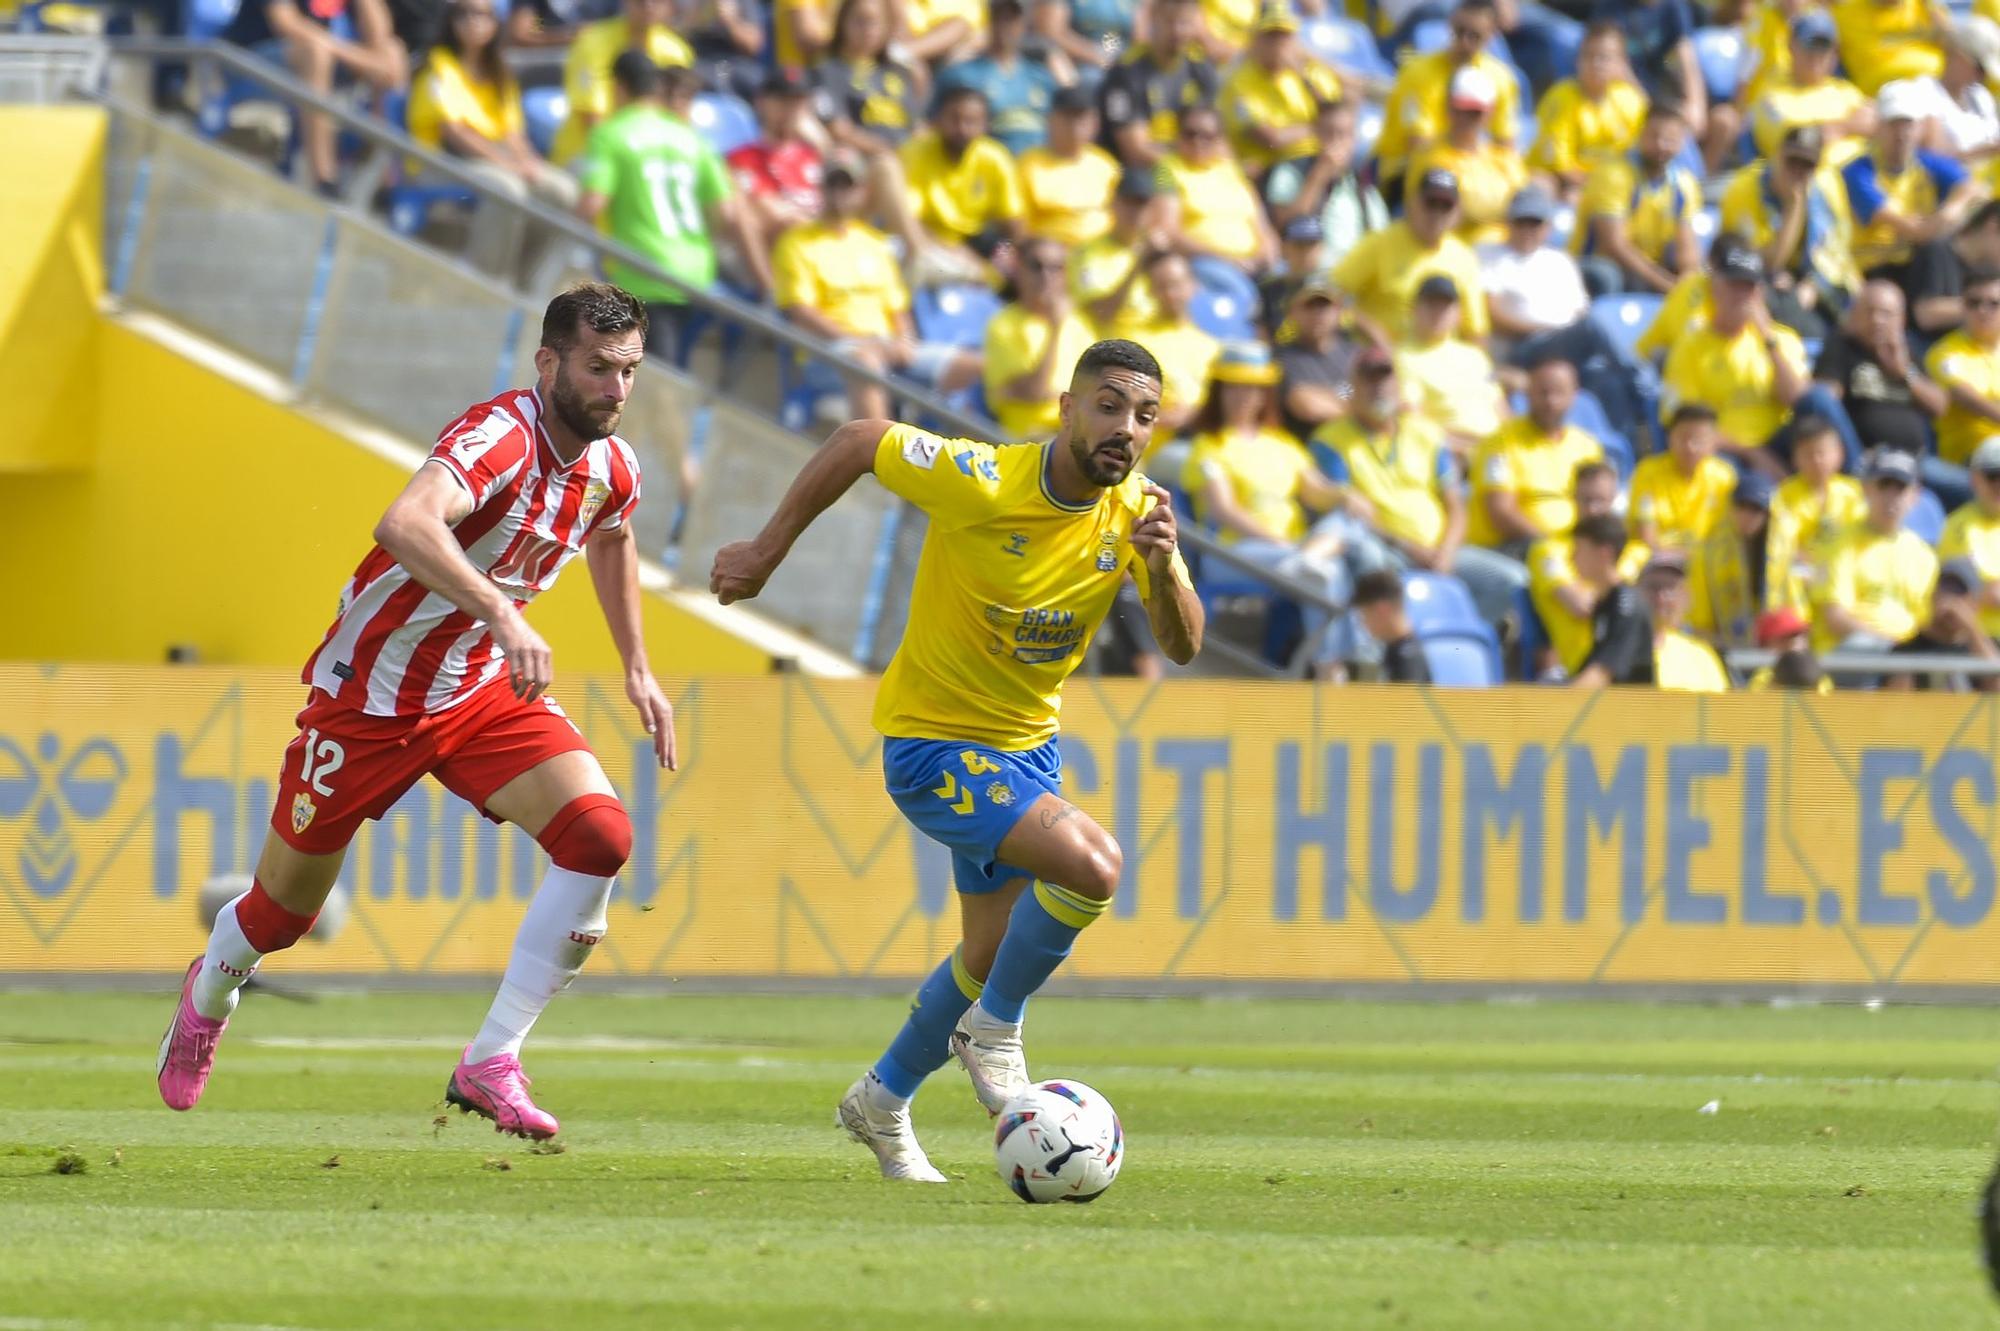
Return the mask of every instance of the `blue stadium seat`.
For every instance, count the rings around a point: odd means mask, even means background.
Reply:
[[[831,365],[817,359],[802,361],[794,354],[779,354],[777,360],[779,373],[780,423],[794,432],[806,432],[813,425],[820,403],[826,398],[845,396],[846,386],[841,374]]]
[[[1394,79],[1395,69],[1383,56],[1373,35],[1362,22],[1343,16],[1329,16],[1305,22],[1300,33],[1301,41],[1316,58],[1340,71],[1385,81]]]
[[[1743,39],[1740,29],[1735,27],[1707,27],[1698,29],[1693,35],[1692,44],[1709,98],[1716,102],[1733,101],[1738,88],[1743,50]]]
[[[1657,315],[1664,298],[1655,294],[1627,293],[1597,297],[1593,302],[1589,317],[1625,356],[1637,360],[1636,342]]]
[[[725,157],[739,147],[756,141],[760,136],[760,129],[752,108],[740,98],[726,93],[700,93],[696,97],[690,111],[690,122],[706,136],[719,154]]]
[[[1931,545],[1935,546],[1941,538],[1947,515],[1943,503],[1931,489],[1920,487],[1911,510],[1905,521],[1905,527]]]
[[[976,349],[983,345],[988,324],[1002,306],[1000,298],[990,288],[976,284],[953,284],[919,289],[912,294],[912,318],[920,341]]]
[[[1403,577],[1407,611],[1413,629],[1421,639],[1430,632],[1475,632],[1485,625],[1465,584],[1455,576],[1412,570]]]
[[[569,111],[566,93],[560,86],[547,85],[527,88],[522,91],[523,112],[528,137],[538,152],[546,158],[551,155],[555,138]]]
[[[1613,424],[1600,399],[1588,389],[1579,389],[1568,419],[1569,423],[1597,438],[1604,446],[1608,461],[1616,468],[1621,484],[1629,478],[1636,461],[1631,441]]]
[[[1432,635],[1418,634],[1435,685],[1446,687],[1483,688],[1496,686],[1505,681],[1497,639],[1490,628],[1482,625],[1483,634],[1452,632]]]
[[[1190,317],[1196,325],[1211,336],[1223,341],[1255,340],[1254,308],[1235,293],[1225,293],[1204,286],[1196,294],[1190,306]]]

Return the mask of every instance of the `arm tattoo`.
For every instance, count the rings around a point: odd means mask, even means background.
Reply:
[[[1060,802],[1056,809],[1043,809],[1039,815],[1040,825],[1046,829],[1050,829],[1067,820],[1081,816],[1081,811],[1075,806],[1066,802]]]

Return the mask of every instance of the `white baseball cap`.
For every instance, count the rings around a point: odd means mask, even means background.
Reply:
[[[1459,68],[1453,75],[1448,90],[1448,106],[1453,109],[1491,110],[1497,100],[1497,89],[1491,76],[1481,69],[1470,64]]]
[[[1929,115],[1930,99],[1924,89],[1912,80],[1897,80],[1884,85],[1877,96],[1877,113],[1881,120],[1922,119]]]

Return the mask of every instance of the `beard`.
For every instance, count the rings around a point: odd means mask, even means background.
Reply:
[[[1136,466],[1138,460],[1135,442],[1128,436],[1116,435],[1091,443],[1079,434],[1071,438],[1070,449],[1083,475],[1094,485],[1104,488],[1111,488],[1123,482]],[[1120,455],[1116,456],[1101,450],[1116,449]]]
[[[583,440],[591,442],[607,437],[614,432],[622,414],[622,407],[614,404],[607,408],[592,409],[570,381],[565,367],[559,365],[550,396],[550,406],[557,417],[567,429]]]

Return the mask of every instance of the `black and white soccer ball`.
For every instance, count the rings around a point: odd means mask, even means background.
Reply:
[[[1105,1192],[1116,1178],[1124,1161],[1124,1140],[1119,1117],[1106,1098],[1085,1084],[1070,1080],[1045,1080],[1027,1088],[1007,1103],[996,1120],[995,1161],[1000,1178],[1023,1202],[1090,1202]]]

